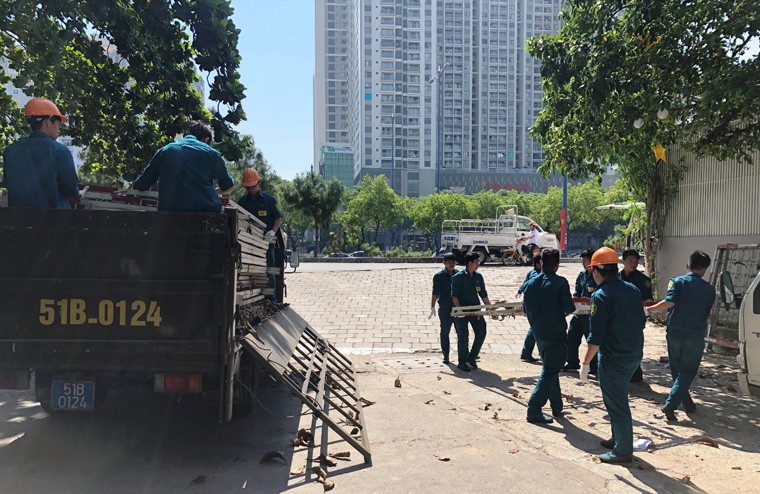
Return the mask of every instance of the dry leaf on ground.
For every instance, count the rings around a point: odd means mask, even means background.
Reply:
[[[290,473],[291,476],[295,476],[300,475],[304,473],[306,469],[306,467],[307,466],[303,465],[299,467],[291,470]]]
[[[394,383],[394,386],[398,388],[402,387],[401,386],[401,382],[400,377],[397,377]]]
[[[431,399],[427,401],[424,403],[428,405],[430,404],[435,400]]]
[[[509,452],[511,454],[517,454],[515,453],[519,452],[519,448],[515,448],[517,447],[510,449]]]
[[[346,461],[350,461],[351,452],[349,451],[340,451],[342,452],[328,453],[328,456]]]
[[[438,381],[440,381],[442,379],[440,375],[438,376],[436,376]]]
[[[207,476],[205,475],[199,475],[190,482],[193,484],[200,484],[205,483]]]
[[[597,464],[601,464],[602,463],[601,459],[597,456],[593,456],[592,459],[593,462]]]
[[[335,486],[334,482],[330,480],[325,479],[320,482],[323,484],[324,490],[326,492],[331,491]]]
[[[361,397],[359,401],[366,407],[368,407],[374,404],[376,403],[373,401],[371,401],[363,397]]]
[[[439,461],[446,462],[450,461],[450,458],[445,456],[441,456],[435,455],[435,456]]]
[[[337,460],[336,462],[334,458],[327,457],[323,454],[316,458],[316,460],[329,466],[336,466],[337,464]]]
[[[451,395],[451,392],[445,390],[442,392],[446,395]]]
[[[311,472],[316,475],[319,479],[324,480],[328,479],[327,478],[327,473],[319,466],[315,466],[311,468]]]
[[[710,437],[706,436],[701,436],[693,440],[693,442],[701,444],[704,444],[715,448],[719,448],[719,442],[716,440]]]
[[[690,477],[689,475],[685,475],[677,479],[682,483],[687,484],[690,482]]]

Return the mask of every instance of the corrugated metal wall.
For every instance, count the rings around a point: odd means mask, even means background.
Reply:
[[[683,163],[687,168],[681,181],[677,195],[672,202],[662,237],[753,235],[760,235],[760,151],[756,151],[753,155],[754,164],[742,164],[734,160],[722,161],[709,157],[698,160],[691,154],[671,147],[668,151],[668,162],[676,163],[683,158]]]

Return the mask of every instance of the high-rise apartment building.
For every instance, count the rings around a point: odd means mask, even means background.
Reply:
[[[544,157],[541,147],[528,134],[543,104],[539,62],[526,53],[526,40],[535,35],[558,31],[561,0],[316,0],[315,140],[315,158],[320,146],[332,142],[349,142],[354,148],[355,183],[365,174],[385,174],[393,188],[402,195],[417,196],[447,189],[471,193],[491,189],[545,190],[551,183],[534,173]]]

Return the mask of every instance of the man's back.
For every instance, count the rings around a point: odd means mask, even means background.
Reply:
[[[545,271],[526,282],[524,292],[524,302],[529,321],[537,337],[542,338],[550,337],[552,333],[560,334],[564,339],[564,333],[567,328],[566,315],[575,311],[575,307],[572,302],[568,281],[563,277],[559,276],[555,273]]]
[[[4,182],[8,191],[8,207],[39,208],[57,208],[66,209],[71,207],[67,199],[76,196],[79,190],[76,171],[70,151],[63,145],[42,132],[33,132],[30,136],[22,139],[9,146],[4,153]]]
[[[704,337],[707,327],[707,319],[715,300],[715,288],[699,276],[693,273],[688,274],[671,279],[668,286],[668,290],[665,300],[676,304],[669,310],[667,327],[668,332],[674,332],[695,338]]]

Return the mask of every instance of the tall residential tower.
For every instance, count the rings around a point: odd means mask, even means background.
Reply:
[[[534,172],[544,158],[541,148],[528,134],[543,104],[539,62],[526,53],[526,41],[533,35],[558,31],[561,0],[316,0],[317,11],[315,97],[315,157],[320,145],[347,142],[354,148],[354,177],[357,184],[363,175],[385,174],[393,187],[400,195],[419,196],[446,189],[469,193],[491,189],[545,190],[551,182],[542,179]]]

